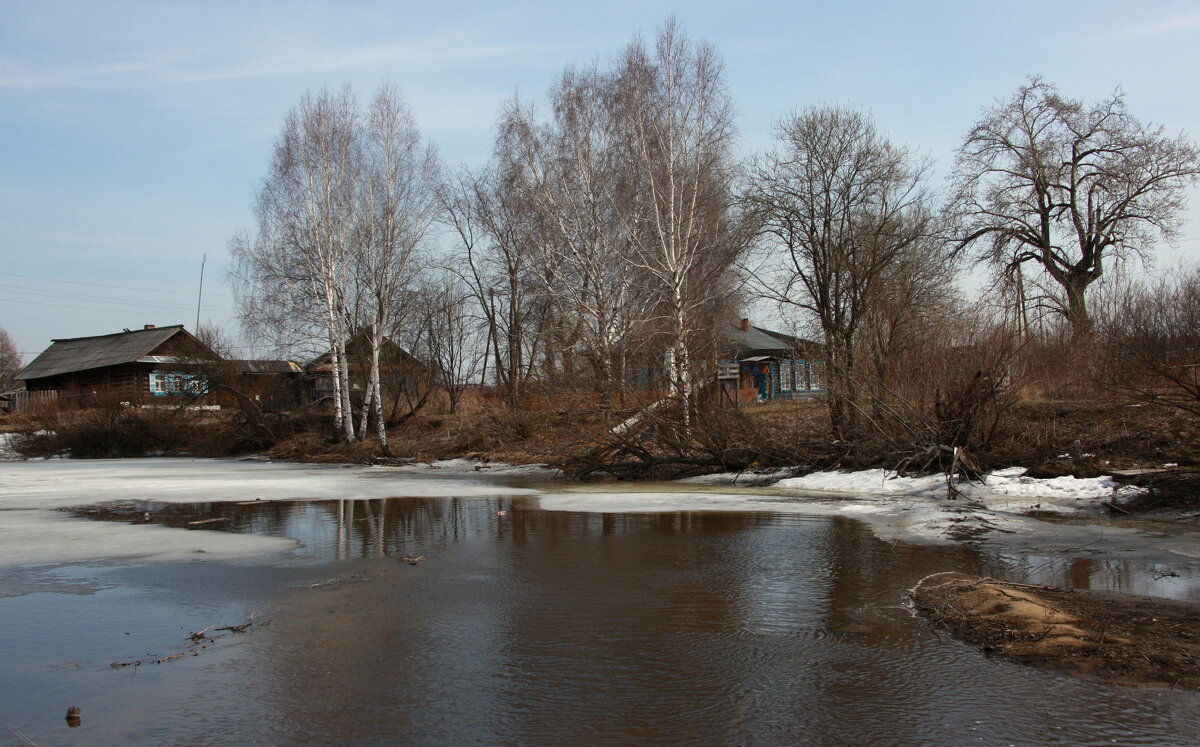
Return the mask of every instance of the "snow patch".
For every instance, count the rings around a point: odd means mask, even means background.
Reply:
[[[761,472],[748,471],[744,472],[728,472],[703,475],[679,479],[672,482],[683,484],[761,486],[774,484],[783,479],[791,476],[796,471],[790,468],[775,471]]]
[[[192,558],[231,560],[291,551],[299,545],[297,540],[262,535],[207,531],[192,531],[148,524],[139,525],[81,519],[57,511],[15,510],[3,512],[0,518],[0,568],[40,564],[76,562],[106,558],[138,558],[148,560],[176,560]]]
[[[944,474],[919,477],[903,477],[884,469],[874,469],[852,472],[816,472],[808,475],[781,480],[775,486],[817,493],[832,493],[849,495],[922,496],[931,497],[938,493],[945,493],[946,483]]]
[[[297,546],[293,540],[258,535],[195,531],[151,525],[134,525],[72,517],[54,509],[117,501],[140,500],[168,503],[204,503],[255,500],[276,501],[346,499],[356,500],[398,497],[471,497],[536,494],[537,490],[505,486],[476,476],[434,475],[407,472],[394,468],[376,468],[347,465],[302,465],[270,462],[172,458],[168,459],[67,460],[0,462],[0,566],[132,556],[171,560],[185,556],[225,558],[287,550]]]
[[[11,446],[16,434],[8,433],[0,433],[0,461],[14,460],[19,459],[19,455]]]
[[[1058,503],[1058,507],[1073,510],[1070,501],[1084,501],[1092,503],[1138,493],[1137,488],[1120,488],[1112,477],[1080,478],[1065,476],[1050,478],[1034,478],[1026,476],[1024,467],[1012,467],[994,471],[986,476],[982,483],[956,481],[955,486],[965,498],[980,502],[989,506],[1002,505],[1010,509],[1016,505],[1010,498],[1019,498],[1025,501]],[[888,496],[918,498],[945,497],[947,490],[946,474],[938,474],[916,477],[900,476],[883,469],[849,472],[819,472],[779,481],[775,486],[817,494],[826,493],[861,496]]]
[[[551,477],[560,475],[561,471],[549,467],[543,463],[518,465],[502,462],[485,462],[462,458],[438,460],[430,462],[416,462],[395,468],[399,471],[406,472],[416,472],[439,471],[461,473],[474,473],[485,472],[491,474],[536,474]]]

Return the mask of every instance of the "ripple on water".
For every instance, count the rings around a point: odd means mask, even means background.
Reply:
[[[520,499],[482,499],[412,499],[171,509],[171,522],[216,513],[229,516],[228,530],[297,536],[311,555],[327,560],[297,584],[294,569],[252,568],[239,577],[222,564],[197,564],[211,573],[205,583],[181,573],[178,581],[136,581],[99,595],[89,646],[98,646],[126,619],[153,604],[179,612],[188,593],[207,599],[211,609],[246,610],[252,603],[231,594],[256,576],[272,625],[242,639],[236,653],[129,679],[94,670],[62,673],[66,693],[88,693],[87,737],[97,743],[189,741],[202,723],[206,742],[372,742],[526,744],[1101,744],[1189,744],[1200,730],[1200,698],[1196,694],[1109,687],[989,658],[914,619],[902,606],[904,591],[923,576],[943,570],[1105,584],[1124,583],[1149,571],[1103,563],[1090,566],[1028,556],[994,557],[967,548],[919,548],[880,541],[851,520],[737,512],[604,515],[539,511]],[[21,644],[42,634],[33,623],[7,625],[31,610],[0,599],[0,624]],[[0,727],[15,720],[32,739],[59,744],[60,733],[0,704]],[[75,653],[51,657],[17,649],[20,667],[28,670],[76,658]],[[79,610],[65,594],[60,610],[39,619],[43,630]],[[426,557],[416,566],[398,560],[404,553]],[[311,586],[337,576],[358,581]]]

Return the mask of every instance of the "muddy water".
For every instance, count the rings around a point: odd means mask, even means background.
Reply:
[[[183,526],[210,518],[209,531],[280,534],[300,539],[302,546],[287,562],[124,564],[24,569],[0,578],[8,595],[0,600],[0,742],[20,734],[40,744],[879,744],[1195,744],[1200,733],[1200,694],[1109,687],[987,658],[914,620],[902,605],[903,591],[928,573],[954,569],[1007,579],[1168,592],[1174,579],[1158,566],[1087,558],[996,555],[965,548],[923,548],[881,541],[850,519],[770,513],[589,514],[538,510],[536,499],[475,498],[181,505],[132,502],[76,512],[77,521],[136,521]],[[110,661],[189,650],[187,634],[205,626],[243,623],[253,611],[259,624],[167,663],[110,669]],[[71,730],[62,719],[69,704],[83,707],[83,725]]]

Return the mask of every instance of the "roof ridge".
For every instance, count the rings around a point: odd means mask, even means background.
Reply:
[[[101,335],[85,336],[70,338],[51,338],[51,342],[67,342],[80,340],[99,339],[107,337],[113,337],[144,332],[152,332],[175,328],[184,328],[183,324],[156,326],[147,329],[129,330]]]

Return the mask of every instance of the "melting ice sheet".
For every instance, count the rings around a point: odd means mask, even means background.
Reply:
[[[634,489],[599,492],[568,491],[542,494],[537,500],[543,510],[603,512],[607,513],[695,511],[759,511],[824,516],[846,516],[866,523],[879,538],[927,544],[950,544],[969,539],[1018,552],[1068,552],[1095,555],[1117,554],[1126,559],[1153,559],[1165,556],[1195,564],[1200,560],[1200,536],[1192,532],[1153,533],[1101,524],[1074,524],[1052,523],[1014,511],[1006,496],[973,504],[963,501],[949,501],[932,491],[927,494],[841,494],[765,489],[757,493],[725,494],[718,492],[680,491],[678,485],[661,492],[648,492],[641,485]]]
[[[60,460],[0,463],[0,568],[39,563],[57,563],[126,556],[176,560],[202,551],[208,558],[236,558],[290,550],[297,545],[294,539],[259,535],[191,531],[160,526],[99,522],[69,516],[58,509],[115,501],[141,500],[168,503],[207,503],[227,501],[282,500],[367,499],[394,497],[454,497],[534,494],[537,490],[503,485],[484,474],[441,470],[434,476],[388,468],[196,459]]]

